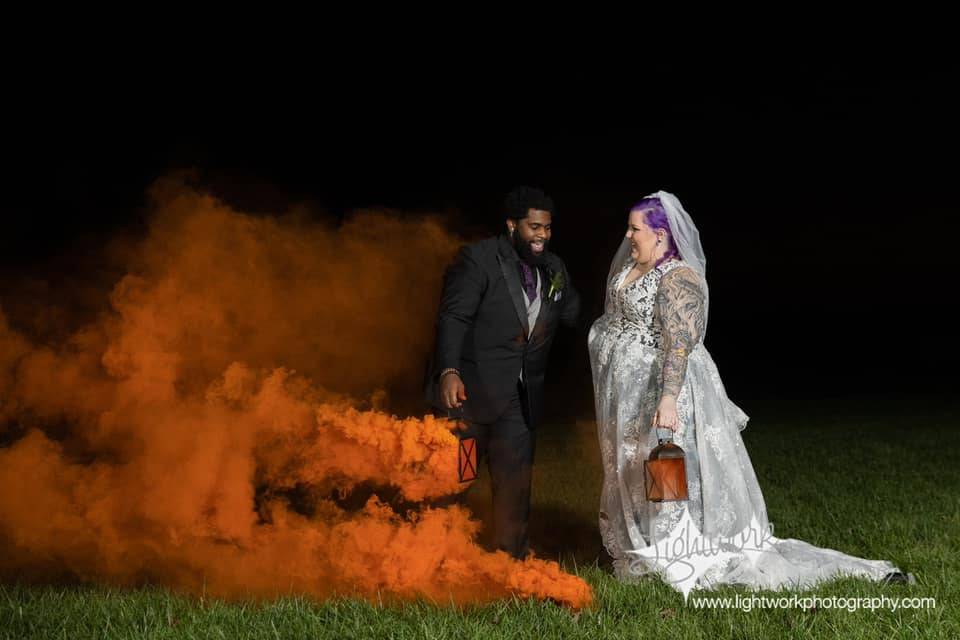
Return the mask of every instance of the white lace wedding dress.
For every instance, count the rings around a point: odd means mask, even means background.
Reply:
[[[755,522],[764,530],[769,526],[764,500],[740,433],[749,417],[728,399],[715,364],[701,341],[704,327],[691,322],[676,331],[689,331],[691,348],[677,401],[679,428],[673,439],[685,451],[689,499],[681,502],[648,502],[645,498],[643,462],[658,442],[652,422],[660,397],[665,344],[670,344],[662,318],[683,318],[702,310],[702,300],[691,294],[693,287],[661,287],[664,279],[681,278],[694,285],[699,277],[682,260],[669,260],[621,288],[634,262],[630,261],[608,281],[606,313],[593,324],[588,339],[594,385],[598,432],[604,475],[599,520],[604,545],[614,560],[614,572],[621,580],[653,570],[628,553],[663,540],[688,509],[691,520],[706,537],[731,538]],[[754,588],[777,589],[808,586],[841,574],[879,580],[898,569],[888,561],[865,560],[796,540],[770,537],[767,549],[748,562],[745,553],[735,553],[700,577],[695,586],[702,588],[723,584],[739,584]]]

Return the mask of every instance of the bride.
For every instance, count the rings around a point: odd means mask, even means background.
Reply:
[[[705,259],[696,227],[675,196],[661,190],[641,200],[630,210],[626,235],[614,259],[607,282],[605,313],[591,327],[588,339],[594,387],[598,431],[604,474],[599,520],[604,545],[614,561],[614,573],[622,580],[658,569],[635,552],[666,539],[686,514],[706,539],[731,539],[751,525],[767,532],[769,527],[763,495],[739,432],[746,426],[748,416],[728,398],[715,365],[703,344],[709,298],[705,275]],[[765,536],[768,543],[760,554],[730,553],[696,581],[701,589],[728,583],[767,589],[808,586],[842,574],[877,580],[907,580],[890,562],[861,559],[800,541]],[[649,502],[645,495],[643,464],[658,441],[658,427],[685,451],[688,501]]]

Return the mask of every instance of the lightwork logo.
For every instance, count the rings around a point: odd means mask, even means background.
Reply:
[[[795,608],[810,611],[820,609],[834,609],[855,612],[862,609],[869,610],[885,609],[894,612],[900,609],[919,609],[936,608],[936,599],[932,597],[904,597],[894,598],[886,595],[865,597],[825,596],[810,595],[804,596],[794,594],[787,596],[745,595],[737,594],[733,597],[694,597],[692,602],[695,609],[736,609],[747,612],[757,609],[778,609]]]
[[[656,544],[643,549],[627,551],[635,556],[630,565],[631,572],[642,573],[653,570],[659,573],[665,581],[683,594],[686,601],[698,578],[715,566],[724,564],[734,557],[740,557],[754,566],[759,555],[778,541],[773,535],[772,524],[765,527],[761,525],[755,516],[743,530],[731,537],[720,536],[709,538],[702,533],[690,516],[688,509],[684,507],[683,514],[670,533]]]

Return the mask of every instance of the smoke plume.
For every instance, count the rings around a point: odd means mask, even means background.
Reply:
[[[430,417],[399,418],[381,410],[389,401],[382,390],[423,377],[443,271],[460,242],[435,220],[405,218],[385,212],[359,211],[340,226],[318,223],[305,216],[258,217],[245,214],[174,178],[154,185],[149,233],[128,255],[128,265],[99,315],[59,341],[41,340],[0,314],[0,576],[27,581],[81,580],[123,585],[154,583],[228,598],[303,593],[322,598],[337,594],[397,598],[428,597],[443,602],[474,603],[511,594],[550,599],[580,608],[591,601],[590,587],[552,562],[535,559],[519,562],[476,545],[479,523],[462,507],[433,508],[419,503],[457,492],[457,439],[450,423]],[[350,504],[350,495],[363,496],[361,504]]]

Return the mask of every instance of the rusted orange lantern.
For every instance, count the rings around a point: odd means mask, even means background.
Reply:
[[[645,487],[647,500],[652,502],[679,501],[688,499],[687,481],[685,470],[685,455],[683,449],[672,442],[672,436],[665,441],[661,438],[657,447],[652,450],[648,458],[644,463]]]

